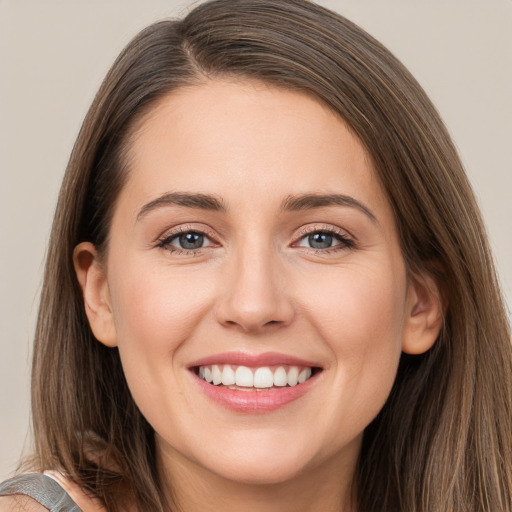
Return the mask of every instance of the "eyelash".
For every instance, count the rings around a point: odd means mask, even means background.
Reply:
[[[169,233],[166,233],[158,242],[156,247],[160,248],[177,255],[195,256],[211,246],[216,246],[215,241],[208,246],[195,249],[187,249],[172,246],[171,243],[180,236],[186,234],[194,234],[203,236],[210,241],[214,240],[214,234],[204,229],[199,229],[188,226],[182,226]]]
[[[322,254],[320,255],[330,254],[349,249],[356,249],[356,244],[353,238],[348,235],[346,231],[329,226],[322,226],[314,225],[302,229],[299,233],[298,240],[291,245],[315,251],[315,254]],[[325,249],[321,249],[310,247],[298,246],[297,244],[305,238],[315,234],[321,234],[331,236],[340,243],[339,244]]]
[[[292,247],[301,247],[307,250],[311,250],[318,254],[322,255],[335,253],[339,251],[356,248],[355,241],[347,235],[347,233],[341,230],[325,226],[314,226],[305,228],[298,233],[297,241],[292,244]],[[213,234],[203,229],[197,229],[187,226],[183,226],[178,228],[170,233],[166,233],[157,243],[157,247],[178,255],[196,256],[206,249],[216,246]],[[193,234],[203,236],[211,242],[211,245],[194,249],[190,249],[174,247],[170,244],[183,234]],[[316,234],[331,236],[339,242],[337,245],[323,249],[302,246],[298,245],[304,238]]]

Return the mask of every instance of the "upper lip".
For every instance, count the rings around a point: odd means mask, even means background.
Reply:
[[[251,354],[243,352],[228,352],[211,355],[197,360],[188,365],[190,368],[215,364],[231,364],[237,366],[255,367],[284,365],[306,367],[321,367],[318,364],[290,355],[274,352],[269,352],[258,354]]]

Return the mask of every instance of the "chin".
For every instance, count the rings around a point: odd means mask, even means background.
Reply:
[[[298,444],[288,441],[288,443],[253,443],[250,449],[240,445],[236,448],[232,445],[231,450],[226,450],[223,457],[210,452],[210,456],[207,460],[197,461],[211,472],[229,481],[251,485],[276,485],[291,481],[315,466],[315,453],[299,449]]]
[[[248,485],[265,485],[269,486],[282,484],[293,480],[299,476],[304,470],[304,464],[298,461],[288,462],[274,458],[277,460],[268,460],[264,463],[250,464],[245,461],[240,461],[240,463],[232,463],[223,467],[211,468],[216,474],[227,480]]]

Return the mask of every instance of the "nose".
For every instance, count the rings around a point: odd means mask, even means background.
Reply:
[[[225,268],[221,297],[218,301],[216,311],[217,319],[223,326],[236,329],[249,334],[255,334],[273,331],[290,324],[294,317],[295,313],[292,300],[288,293],[285,273],[277,255],[271,254],[267,251],[256,251],[246,247],[240,254],[233,258]]]

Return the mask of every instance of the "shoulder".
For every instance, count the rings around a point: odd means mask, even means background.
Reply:
[[[48,509],[36,501],[32,498],[24,495],[14,495],[10,496],[0,496],[0,512],[48,512]]]
[[[43,473],[29,473],[18,475],[0,484],[0,512],[33,511],[47,511],[58,503],[60,508],[58,510],[67,510],[75,512],[106,512],[100,501],[85,492],[69,478],[57,471],[48,471]]]
[[[101,503],[97,498],[91,496],[82,490],[78,485],[58,471],[45,471],[44,474],[52,478],[60,485],[79,507],[83,512],[107,512]],[[3,512],[1,508],[0,512]]]

